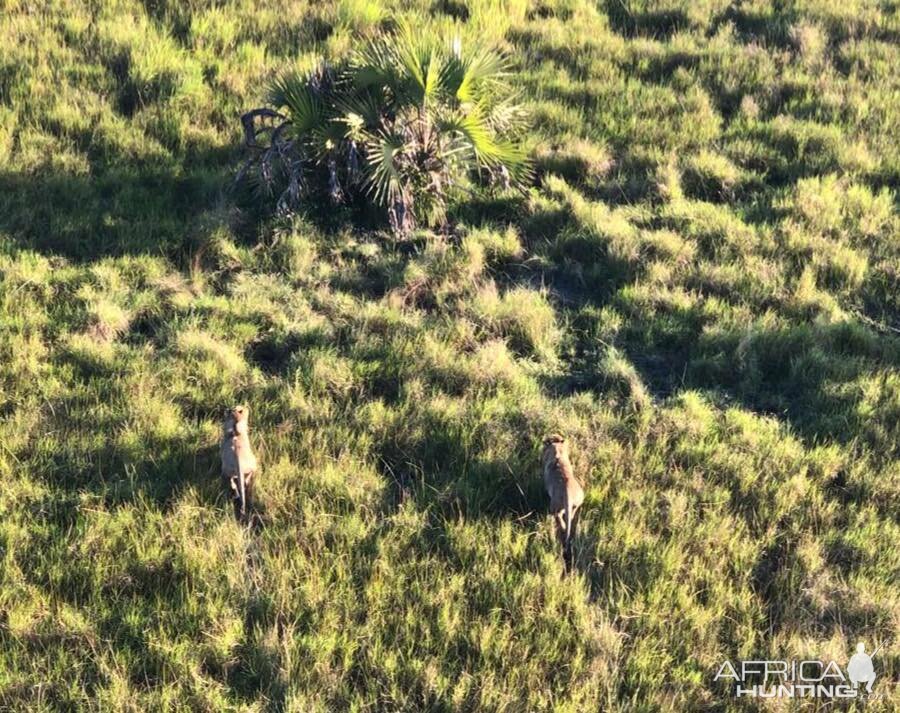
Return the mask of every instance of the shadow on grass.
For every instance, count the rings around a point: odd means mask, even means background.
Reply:
[[[166,511],[187,489],[195,489],[213,498],[212,480],[206,478],[211,452],[197,454],[195,444],[186,438],[159,438],[145,444],[147,452],[131,458],[110,446],[79,443],[77,432],[63,437],[71,445],[58,449],[51,461],[38,471],[43,487],[41,499],[31,501],[29,549],[18,557],[27,582],[55,602],[64,602],[78,610],[89,606],[97,611],[97,635],[114,648],[133,685],[146,690],[173,681],[176,674],[165,653],[153,646],[146,632],[158,620],[160,602],[166,601],[176,608],[189,600],[191,572],[179,556],[135,556],[126,540],[111,539],[108,546],[124,548],[119,554],[121,560],[114,573],[104,571],[101,576],[90,557],[74,556],[81,548],[88,521],[84,513],[95,508],[110,515],[119,508],[150,502]],[[55,617],[48,617],[47,625],[36,628],[27,638],[14,641],[26,657],[65,655],[54,646],[60,636],[68,637],[67,645],[88,653],[97,644],[92,633],[83,640],[63,626],[57,634]],[[78,676],[88,696],[106,679],[98,669],[98,656],[82,655],[78,657]],[[53,407],[62,418],[54,425],[65,429],[67,410],[78,408],[70,403],[58,403]],[[46,696],[66,710],[67,692],[48,690]],[[110,420],[97,423],[98,432],[110,434],[117,425]],[[154,543],[145,543],[152,552]],[[192,614],[184,612],[186,622]],[[105,556],[117,557],[114,551]]]
[[[143,254],[176,254],[188,246],[195,217],[209,209],[227,188],[237,160],[236,149],[231,146],[195,146],[179,158],[164,157],[144,158],[114,154],[93,157],[90,153],[96,149],[90,137],[82,139],[90,161],[89,173],[76,174],[45,167],[31,173],[0,171],[0,233],[6,233],[18,247],[64,256],[75,261],[84,262],[108,256]]]
[[[607,0],[605,8],[612,28],[626,38],[647,37],[660,40],[667,40],[680,31],[688,29],[691,23],[686,13],[682,10],[634,12],[625,0]]]
[[[543,386],[558,397],[589,390],[605,396],[616,383],[604,370],[604,358],[610,345],[603,337],[603,309],[612,308],[622,321],[612,338],[615,347],[623,353],[652,397],[660,401],[683,390],[704,390],[723,403],[737,403],[751,411],[783,419],[810,446],[829,438],[844,445],[861,440],[888,457],[899,450],[879,429],[884,425],[861,411],[866,380],[884,379],[900,365],[900,338],[855,320],[821,324],[786,309],[778,296],[755,298],[758,313],[781,312],[783,316],[774,327],[752,322],[720,329],[706,299],[692,300],[687,304],[648,305],[634,301],[626,289],[641,280],[643,265],[610,255],[604,241],[596,239],[562,208],[537,213],[520,224],[530,251],[541,256],[534,270],[509,271],[496,277],[501,284],[543,289],[572,333],[563,371],[542,377]],[[731,304],[735,295],[715,292],[715,285],[689,284],[692,290]]]
[[[636,322],[626,338],[626,349],[642,376],[655,392],[667,394],[682,389],[699,389],[721,393],[752,411],[773,415],[786,422],[811,446],[827,438],[846,444],[860,439],[875,438],[871,418],[860,412],[859,406],[864,396],[860,382],[900,366],[900,340],[886,335],[880,335],[857,323],[818,325],[803,323],[766,329],[752,327],[713,335],[704,332],[703,320],[684,313],[682,322],[677,318],[664,335]],[[667,365],[667,369],[646,367],[648,359],[654,359],[656,366]],[[870,440],[870,445],[880,449],[891,444]]]
[[[403,501],[411,498],[424,508],[431,508],[443,517],[452,520],[462,516],[468,519],[515,519],[525,522],[546,510],[545,497],[538,473],[538,462],[536,454],[530,467],[527,456],[510,461],[478,458],[478,446],[466,445],[460,437],[445,426],[435,423],[404,443],[394,439],[380,448],[380,468],[389,488],[384,505],[393,510]],[[534,449],[524,434],[517,453],[531,454]]]

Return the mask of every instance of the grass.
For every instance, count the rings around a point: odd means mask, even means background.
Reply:
[[[399,710],[612,711],[757,710],[712,677],[725,658],[833,658],[844,665],[858,640],[886,646],[876,659],[876,711],[897,708],[900,628],[900,360],[898,78],[900,16],[889,2],[530,1],[297,3],[6,1],[0,19],[0,557],[0,710]],[[510,51],[531,116],[537,182],[527,195],[480,195],[452,208],[456,233],[397,241],[377,227],[360,231],[342,213],[269,220],[228,189],[240,158],[239,112],[260,102],[265,79],[284,68],[342,55],[395,16],[425,30],[485,38]],[[551,430],[567,433],[587,495],[573,576],[564,579],[538,471],[539,439]],[[240,530],[220,492],[216,449],[222,408],[248,402],[262,471],[258,492],[261,528]]]

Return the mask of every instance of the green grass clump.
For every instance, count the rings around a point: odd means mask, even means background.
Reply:
[[[857,641],[884,646],[875,659],[877,699],[847,703],[847,710],[890,711],[898,708],[900,480],[900,279],[898,16],[886,3],[524,0],[429,1],[81,3],[7,2],[0,17],[0,699],[0,710],[421,711],[751,711],[758,707],[712,679],[724,659],[847,659]],[[282,71],[306,72],[321,55],[335,62],[401,20],[420,33],[499,46],[515,65],[517,98],[529,109],[535,176],[525,191],[467,191],[447,205],[448,229],[397,237],[320,205],[268,220],[231,187],[241,157],[238,115],[263,101],[265,81]],[[247,402],[260,468],[257,529],[238,528],[219,484],[218,445],[222,408]],[[554,430],[566,434],[586,496],[571,575],[565,578],[538,468],[541,439]]]
[[[517,288],[500,295],[494,286],[488,285],[475,296],[471,308],[474,319],[488,331],[496,336],[508,338],[513,349],[523,354],[552,360],[559,340],[559,332],[552,307],[541,293],[532,290]]]

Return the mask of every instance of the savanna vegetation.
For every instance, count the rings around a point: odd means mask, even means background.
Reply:
[[[334,66],[323,60],[304,74],[289,71],[272,81],[268,106],[257,108],[241,116],[250,157],[238,177],[238,183],[251,189],[257,202],[273,202],[282,216],[324,200],[336,206],[352,201],[360,208],[382,206],[394,235],[406,238],[417,227],[447,229],[447,202],[485,184],[523,188],[530,175],[528,158],[518,140],[526,120],[524,108],[513,99],[508,60],[497,49],[463,47],[458,35],[451,46],[442,46],[438,39],[405,25],[361,42],[342,65]]]
[[[891,711],[900,698],[900,421],[900,143],[900,17],[896,3],[859,0],[598,0],[340,0],[336,2],[4,0],[0,24],[0,709],[15,711],[597,711],[780,710],[788,706],[737,699],[713,676],[724,658],[848,659],[857,640],[878,646],[876,700],[836,704],[835,710]],[[443,205],[447,229],[396,235],[382,213],[316,200],[279,212],[233,182],[246,157],[240,115],[267,102],[273,78],[349,61],[355,50],[403,22],[441,45],[492,47],[509,59],[510,85],[531,119],[521,144],[535,162],[525,190],[475,184]],[[539,439],[551,430],[566,433],[586,492],[572,575],[565,578],[538,471]],[[219,486],[217,441],[224,407],[248,402],[260,466],[257,529],[239,527]]]

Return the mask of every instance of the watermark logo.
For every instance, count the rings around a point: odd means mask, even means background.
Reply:
[[[860,684],[864,684],[868,693],[872,693],[872,686],[876,677],[872,657],[865,653],[865,644],[861,642],[857,644],[856,652],[851,658],[847,667],[847,672],[850,680],[854,688],[858,688]]]
[[[720,666],[713,680],[733,681],[734,685],[733,693],[737,697],[777,698],[792,698],[807,697],[831,699],[846,698],[877,698],[872,689],[877,676],[873,660],[880,650],[880,645],[870,656],[866,651],[865,643],[860,642],[844,669],[837,661],[803,660],[746,660],[733,663],[726,660]]]

